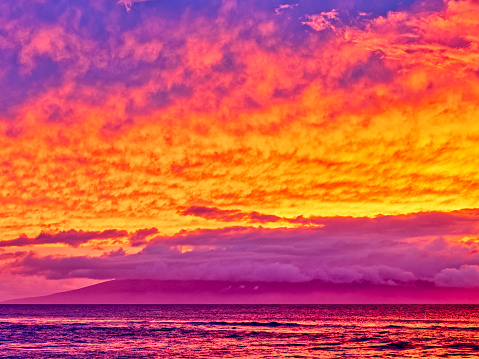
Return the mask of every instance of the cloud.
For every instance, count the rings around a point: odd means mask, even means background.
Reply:
[[[73,247],[77,247],[90,241],[95,240],[115,240],[123,238],[128,238],[132,246],[140,246],[147,243],[147,238],[158,233],[157,228],[151,228],[149,229],[141,229],[131,233],[124,230],[120,230],[112,229],[99,232],[93,231],[74,230],[62,231],[58,233],[45,233],[43,232],[34,238],[30,238],[24,235],[21,236],[12,240],[0,241],[0,247],[17,247],[32,246],[48,244],[64,244]]]
[[[306,16],[307,21],[304,21],[303,24],[307,25],[316,31],[322,31],[328,29],[332,29],[333,31],[337,28],[334,24],[336,21],[339,25],[339,26],[343,25],[340,20],[338,12],[334,9],[329,12],[321,12],[320,14],[310,15]]]
[[[175,230],[190,225],[186,217],[176,214],[177,206],[188,207],[198,204],[219,209],[241,208],[241,213],[264,213],[283,218],[307,215],[372,215],[437,209],[446,211],[474,206],[475,180],[471,137],[462,133],[465,126],[475,133],[474,124],[477,62],[473,52],[476,42],[468,15],[477,5],[469,1],[450,2],[435,10],[415,10],[411,2],[301,1],[276,15],[274,11],[281,4],[250,2],[178,2],[152,1],[135,3],[129,14],[114,1],[70,3],[46,1],[30,6],[21,2],[15,18],[14,4],[5,4],[3,30],[10,35],[2,38],[3,87],[1,130],[5,134],[4,165],[0,180],[5,189],[5,200],[17,218],[27,218],[31,225],[40,217],[48,221],[67,221],[61,229],[80,228],[71,218],[79,218],[96,230],[119,227],[110,218],[142,218],[145,222],[134,224],[129,230],[157,226],[155,218],[168,218]],[[316,31],[302,24],[307,16],[318,16],[334,23],[335,32]]]
[[[243,221],[253,223],[288,223],[306,226],[310,225],[324,227],[324,231],[335,235],[339,234],[356,236],[364,231],[369,235],[378,232],[382,234],[388,233],[391,238],[398,238],[412,236],[418,237],[436,235],[457,235],[475,233],[479,225],[476,217],[477,209],[464,210],[447,213],[441,212],[423,212],[404,215],[380,215],[372,218],[366,217],[361,218],[353,217],[320,217],[312,216],[307,218],[303,216],[291,218],[259,213],[255,211],[248,213],[237,210],[223,210],[215,207],[197,206],[191,206],[178,212],[184,216],[189,215],[222,222],[238,222]]]
[[[204,218],[210,220],[214,220],[224,222],[233,222],[246,221],[252,223],[266,223],[277,222],[283,219],[279,217],[274,215],[268,215],[259,213],[255,211],[250,213],[245,213],[238,210],[223,210],[215,207],[197,206],[191,206],[179,212],[182,215],[190,215]]]
[[[316,280],[333,283],[367,283],[393,285],[404,285],[418,281],[426,281],[441,286],[472,286],[479,263],[479,240],[468,239],[478,235],[478,221],[475,211],[455,213],[424,213],[396,216],[383,216],[375,218],[316,218],[323,226],[289,228],[235,227],[181,231],[172,236],[157,235],[137,254],[128,254],[122,250],[98,257],[78,256],[41,256],[31,253],[13,258],[7,268],[12,273],[24,275],[41,275],[51,279],[74,278],[106,279],[115,278],[196,279],[241,281],[279,281],[298,282]]]
[[[154,235],[158,233],[158,229],[156,228],[150,228],[148,229],[144,229],[138,230],[129,236],[129,240],[131,244],[131,246],[136,247],[144,245],[147,243],[147,238]]]
[[[118,3],[124,5],[126,10],[129,11],[130,11],[133,4],[136,3],[148,1],[151,1],[149,0],[119,0]]]
[[[450,287],[479,287],[479,265],[462,265],[458,268],[446,268],[440,271],[434,278],[436,284],[441,286]]]
[[[108,230],[100,232],[85,232],[81,230],[71,230],[67,231],[63,231],[55,234],[47,233],[42,233],[34,238],[30,238],[24,235],[12,240],[0,241],[0,247],[18,247],[48,244],[54,244],[59,243],[68,245],[73,247],[77,247],[82,244],[94,239],[116,239],[126,237],[129,232],[118,230]]]
[[[249,92],[251,98],[264,97],[268,93],[259,93],[254,86],[264,68],[254,68],[243,60],[253,60],[255,51],[260,56],[271,55],[263,52],[275,47],[278,51],[279,59],[273,58],[271,63],[281,75],[271,81],[280,83],[285,75],[283,87],[288,82],[293,88],[311,83],[300,72],[313,70],[314,62],[292,72],[277,64],[283,50],[297,51],[297,45],[311,46],[299,19],[308,14],[309,24],[317,24],[323,17],[327,21],[339,21],[337,27],[345,27],[338,13],[358,9],[371,13],[378,4],[371,6],[362,1],[346,3],[331,1],[319,4],[305,1],[289,8],[295,15],[288,20],[274,15],[274,9],[251,1],[242,2],[233,7],[227,2],[206,3],[195,1],[182,1],[174,4],[158,1],[129,1],[120,1],[129,11],[134,3],[138,11],[122,12],[112,1],[84,2],[70,5],[48,1],[29,7],[23,6],[18,27],[10,30],[11,40],[5,44],[11,53],[8,88],[20,85],[18,100],[23,101],[52,89],[68,89],[88,103],[87,93],[101,88],[104,94],[96,99],[105,101],[111,91],[118,93],[129,106],[129,115],[171,107],[186,99],[175,92],[177,88],[188,88],[186,98],[192,100],[188,107],[195,108],[203,101],[202,110],[218,106],[211,97],[213,89],[228,88],[243,83],[235,92],[242,89],[239,95],[246,99]],[[37,91],[33,92],[26,87],[34,81],[29,74],[37,70],[46,77],[38,79]],[[307,61],[315,50],[303,46],[304,56],[294,55],[293,62]],[[229,76],[217,77],[218,70],[225,68],[225,62],[234,66],[235,72],[229,72]],[[399,2],[392,1],[384,4],[378,14],[397,9]],[[253,22],[237,21],[246,15],[254,18]],[[280,42],[294,36],[294,41],[285,41],[279,50]],[[122,84],[136,90],[128,93]],[[257,104],[263,106],[265,98]],[[184,18],[178,18],[172,14],[178,14]]]
[[[385,265],[362,266],[352,265],[354,266],[337,267],[329,269],[325,269],[323,273],[320,273],[316,279],[320,279],[327,282],[338,283],[370,283],[388,285],[408,284],[419,279],[412,273],[396,267],[392,267]]]
[[[213,219],[222,221],[226,222],[239,221],[244,219],[246,215],[242,213],[238,210],[222,210],[218,208],[213,208],[202,206],[191,206],[180,212],[183,215],[191,215],[208,219]]]

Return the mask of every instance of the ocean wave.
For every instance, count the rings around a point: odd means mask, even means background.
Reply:
[[[455,343],[447,345],[445,346],[449,348],[468,350],[477,351],[479,351],[479,346],[473,343],[462,343],[458,342],[460,343]]]
[[[376,346],[374,347],[375,349],[384,350],[403,350],[414,349],[415,347],[412,343],[403,341],[399,341],[395,342],[390,342],[380,346]]]
[[[388,325],[381,328],[384,329],[394,329],[405,328],[404,326],[398,325]]]
[[[254,321],[248,322],[238,322],[216,321],[210,321],[208,322],[189,322],[189,324],[197,325],[218,326],[234,326],[239,327],[237,326],[252,327],[304,327],[309,325],[304,324],[294,323],[267,322],[258,322]]]

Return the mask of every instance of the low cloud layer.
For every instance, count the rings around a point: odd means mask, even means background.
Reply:
[[[8,266],[8,272],[24,275],[41,275],[50,279],[80,278],[101,279],[119,279],[132,278],[270,281],[302,282],[316,279],[334,283],[367,283],[393,285],[405,285],[419,281],[426,281],[441,286],[478,287],[479,243],[479,222],[476,211],[464,211],[453,213],[421,213],[397,216],[383,216],[375,218],[314,218],[321,226],[271,229],[247,227],[227,227],[221,229],[182,231],[172,236],[156,236],[137,254],[127,254],[123,251],[109,253],[99,257],[77,256],[39,256],[32,252],[13,259]]]

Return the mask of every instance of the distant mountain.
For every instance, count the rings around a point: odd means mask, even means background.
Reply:
[[[130,279],[128,280],[113,280],[75,290],[38,297],[23,298],[5,301],[0,304],[270,304],[357,304],[370,303],[374,304],[389,303],[401,304],[406,303],[450,303],[479,304],[479,289],[453,288],[437,287],[431,284],[419,282],[413,285],[398,286],[363,284],[332,284],[315,281],[300,283],[272,282],[239,282],[217,281],[166,281],[143,279]]]

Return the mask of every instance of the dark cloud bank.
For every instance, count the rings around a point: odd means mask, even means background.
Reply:
[[[26,253],[13,259],[4,270],[23,275],[40,275],[50,279],[76,278],[111,279],[146,278],[166,280],[205,280],[287,282],[296,283],[317,280],[327,283],[367,283],[379,285],[408,285],[419,281],[447,287],[475,287],[479,281],[479,246],[475,238],[479,222],[476,210],[447,213],[434,212],[395,216],[381,216],[374,218],[332,217],[301,218],[299,220],[315,224],[293,228],[233,227],[214,229],[183,230],[172,236],[154,236],[147,242],[146,237],[156,233],[156,229],[141,230],[130,236],[132,244],[145,246],[137,254],[126,254],[123,250],[107,253],[100,257],[76,256],[69,257],[55,256],[39,256],[33,252]],[[71,232],[74,239],[66,239],[68,232],[64,232],[57,236],[63,237],[63,243],[76,242],[77,232]],[[123,232],[107,231],[110,237]],[[238,212],[226,212],[227,217]],[[41,235],[50,239],[57,237]],[[215,210],[207,214],[219,212]]]

